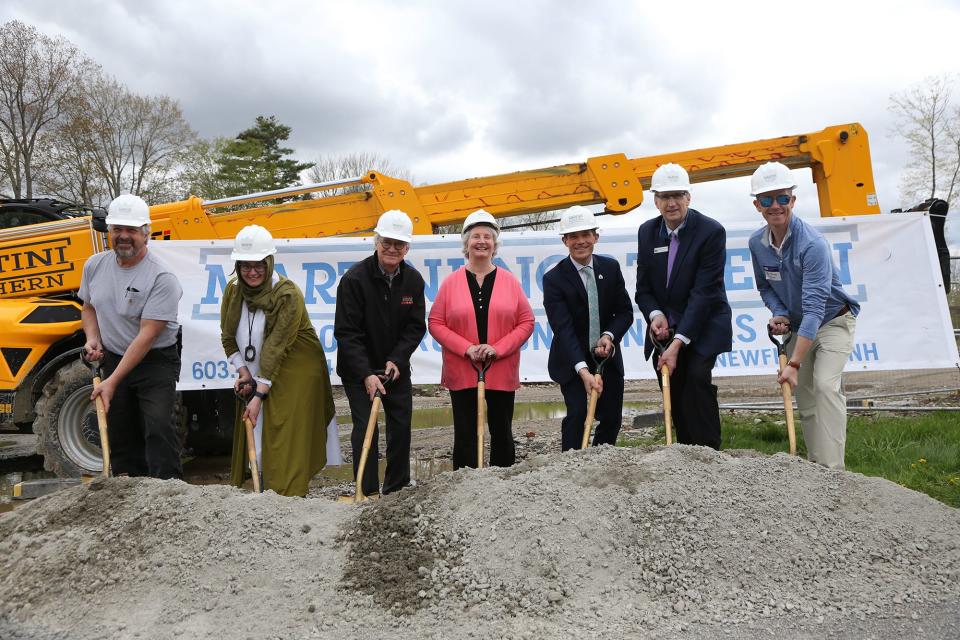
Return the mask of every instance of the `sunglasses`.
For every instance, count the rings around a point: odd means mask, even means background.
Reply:
[[[255,272],[264,273],[266,270],[266,265],[262,263],[247,264],[241,263],[239,266],[239,271],[247,273],[251,272]]]
[[[785,206],[790,203],[792,196],[788,194],[780,194],[775,196],[766,195],[760,196],[757,199],[761,207],[766,208],[772,206],[774,200],[781,206]]]

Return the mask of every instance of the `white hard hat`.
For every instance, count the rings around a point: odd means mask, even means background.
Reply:
[[[594,230],[598,228],[593,212],[583,206],[575,205],[564,211],[560,220],[559,233],[562,235],[575,232],[587,230]]]
[[[792,189],[796,187],[796,182],[789,168],[779,162],[767,162],[759,167],[753,174],[751,180],[751,196],[755,196],[767,192],[785,189]]]
[[[499,232],[500,227],[495,218],[489,213],[483,209],[479,209],[468,215],[464,221],[462,228],[462,233],[466,233],[471,228],[479,224],[487,225],[493,228]]]
[[[667,163],[657,168],[652,177],[650,190],[655,193],[690,191],[690,183],[687,171],[679,165],[674,163]]]
[[[380,236],[408,243],[412,240],[413,227],[412,222],[407,214],[399,210],[390,210],[383,213],[380,217],[374,232]]]
[[[107,225],[116,225],[134,227],[140,227],[151,223],[149,207],[143,199],[135,195],[129,194],[118,195],[109,205],[107,217],[105,221]]]
[[[270,255],[276,254],[276,248],[273,237],[268,230],[258,225],[250,225],[243,228],[237,235],[234,241],[234,248],[229,259],[235,261],[260,261]]]

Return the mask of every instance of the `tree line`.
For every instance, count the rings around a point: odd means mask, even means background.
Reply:
[[[213,199],[298,185],[304,171],[311,182],[322,182],[360,175],[371,169],[410,181],[409,173],[374,152],[321,157],[315,162],[301,162],[292,157],[293,149],[284,146],[292,130],[272,116],[256,116],[253,125],[233,138],[202,139],[185,118],[178,101],[168,96],[137,94],[104,72],[101,66],[65,38],[48,36],[30,25],[14,20],[0,26],[0,198],[52,197],[72,203],[103,205],[122,193],[138,194],[153,203],[176,201],[192,195]]]

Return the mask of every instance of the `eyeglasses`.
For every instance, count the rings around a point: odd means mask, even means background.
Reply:
[[[772,206],[774,200],[781,206],[785,206],[790,203],[792,196],[789,194],[780,194],[775,196],[766,195],[758,196],[757,199],[761,207],[766,208]]]
[[[390,239],[380,238],[379,241],[380,245],[386,249],[390,249],[398,251],[402,251],[407,245],[407,243],[402,241]]]
[[[245,273],[254,272],[265,273],[266,269],[266,265],[263,263],[242,263],[238,266],[240,271]]]

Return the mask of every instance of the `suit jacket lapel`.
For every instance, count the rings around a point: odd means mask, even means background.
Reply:
[[[558,267],[563,269],[563,273],[567,279],[569,283],[579,295],[585,306],[587,303],[587,297],[586,290],[578,269],[573,264],[568,255],[561,263]]]

